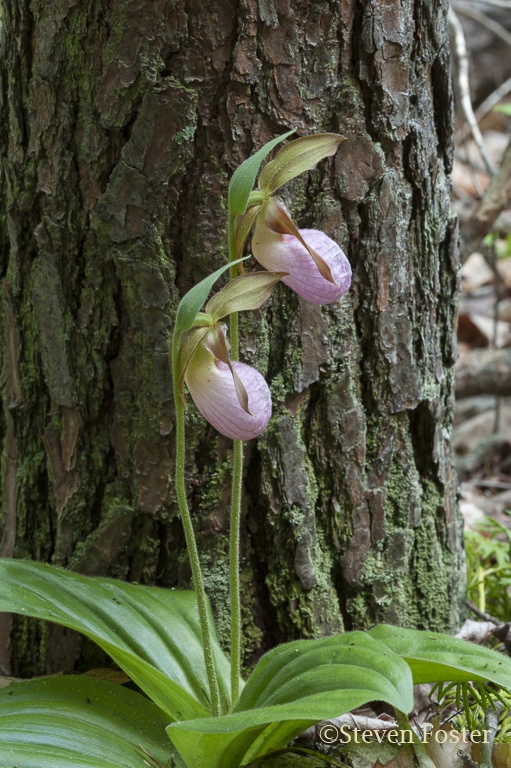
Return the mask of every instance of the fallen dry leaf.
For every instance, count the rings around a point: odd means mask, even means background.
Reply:
[[[493,768],[511,768],[511,743],[495,743],[493,749],[492,756]]]
[[[491,344],[497,348],[503,348],[511,345],[511,327],[509,323],[500,321],[495,322],[491,317],[475,314],[460,314],[458,320],[458,336],[459,340],[477,347],[489,346]]]
[[[475,450],[484,440],[488,439],[494,434],[495,422],[494,412],[490,411],[486,411],[478,414],[458,425],[455,429],[453,435],[453,445],[456,451],[460,454],[466,454]],[[502,398],[499,423],[499,434],[506,436],[511,435],[511,398]],[[469,500],[474,502],[474,498]]]
[[[478,252],[473,252],[463,265],[461,270],[462,286],[463,290],[469,292],[484,285],[491,284],[495,281],[494,271],[490,268],[482,254]]]
[[[374,768],[378,764],[385,766],[398,755],[398,752],[402,749],[400,745],[395,745],[385,740],[381,744],[376,741],[371,742],[367,744],[350,742],[342,750],[342,754],[348,756],[353,768]]]
[[[492,631],[495,627],[495,623],[488,621],[477,621],[470,619],[466,619],[462,627],[455,636],[461,639],[478,644],[485,643],[491,636]]]
[[[511,289],[511,258],[507,258],[505,259],[499,259],[497,262],[497,270],[506,288]]]
[[[511,298],[507,298],[500,301],[497,306],[498,314],[498,320],[507,322],[511,324]]]
[[[395,756],[390,759],[387,763],[383,763],[378,759],[373,768],[414,768],[415,763],[414,760],[414,753],[412,745],[407,745],[400,748]]]
[[[463,768],[463,762],[457,753],[460,749],[470,755],[472,745],[468,737],[452,728],[448,722],[440,727],[438,717],[433,722],[433,729],[428,735],[426,747],[428,753],[437,768]]]
[[[84,675],[96,677],[106,681],[121,685],[130,682],[131,678],[120,670],[105,668],[97,668],[86,671]]]
[[[479,199],[479,194],[488,186],[489,180],[489,175],[484,171],[472,169],[469,164],[462,162],[455,157],[452,174],[453,190],[457,198],[466,198],[467,196],[475,199]]]

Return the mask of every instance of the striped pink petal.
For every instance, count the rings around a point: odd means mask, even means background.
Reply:
[[[321,231],[312,229],[304,229],[298,230],[305,241],[329,266],[334,284],[322,276],[309,252],[294,235],[276,233],[268,228],[261,216],[256,225],[252,245],[253,256],[269,271],[284,271],[290,273],[281,280],[305,300],[315,304],[328,304],[338,301],[348,290],[351,283],[351,267],[344,253],[334,241]]]
[[[194,354],[185,372],[185,382],[198,409],[210,424],[226,437],[239,440],[249,440],[261,434],[265,428],[271,415],[271,395],[267,384],[262,375],[255,369],[241,362],[233,361],[232,366],[244,385],[248,396],[248,406],[250,413],[246,412],[239,403],[232,374],[227,365],[219,360],[205,346],[200,346]]]

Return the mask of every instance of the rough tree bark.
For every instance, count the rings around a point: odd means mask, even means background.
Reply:
[[[449,631],[458,625],[463,591],[461,537],[450,445],[454,356],[453,329],[457,287],[456,229],[449,212],[449,174],[452,150],[446,0],[218,0],[217,4],[191,0],[11,0],[2,3],[0,140],[3,149],[1,219],[3,402],[2,427],[3,557],[34,557],[80,571],[169,586],[191,584],[173,490],[173,408],[167,358],[172,321],[179,296],[225,260],[225,196],[228,180],[236,165],[269,139],[295,126],[301,134],[331,129],[347,137],[334,161],[291,185],[283,194],[299,225],[320,227],[343,246],[355,270],[352,292],[338,305],[319,309],[278,288],[267,310],[242,322],[245,359],[267,375],[273,392],[274,418],[265,435],[247,449],[243,558],[245,659],[249,664],[268,644],[384,622]],[[230,446],[188,408],[190,495],[210,595],[225,639],[227,520]],[[24,674],[70,667],[80,654],[81,641],[58,629],[45,630],[3,617],[0,656],[2,671]]]

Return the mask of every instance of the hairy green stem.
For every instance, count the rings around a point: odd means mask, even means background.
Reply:
[[[213,716],[219,716],[221,712],[220,694],[213,656],[211,631],[208,619],[207,600],[193,525],[188,506],[185,479],[185,420],[184,407],[179,390],[178,343],[174,338],[172,354],[172,360],[175,408],[176,418],[176,466],[175,470],[176,496],[184,530],[187,549],[191,566],[194,588],[197,600],[203,651],[210,692],[211,710]]]
[[[412,736],[412,746],[420,768],[436,768],[435,764],[429,755],[424,744],[420,739],[411,726],[408,717],[402,712],[395,709],[396,719],[400,729],[411,732]]]
[[[239,696],[239,685],[241,670],[241,644],[242,640],[241,629],[240,576],[240,531],[242,488],[243,460],[243,441],[235,440],[233,446],[233,464],[231,502],[229,558],[229,582],[231,625],[231,706],[235,705]],[[230,328],[231,360],[239,360],[239,340],[238,317],[237,312],[230,315]],[[229,261],[236,260],[236,244],[235,221],[233,216],[229,214],[228,228]],[[237,266],[232,266],[230,270],[231,279],[237,276]]]
[[[239,683],[241,671],[241,615],[240,592],[240,575],[239,571],[240,559],[240,529],[243,461],[243,441],[234,441],[233,452],[233,465],[232,488],[230,532],[230,546],[229,557],[230,587],[231,627],[231,691],[232,705],[234,706],[239,696]]]

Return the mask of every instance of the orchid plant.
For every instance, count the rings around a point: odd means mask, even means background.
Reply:
[[[14,683],[0,690],[0,766],[23,768],[57,768],[71,765],[83,768],[155,768],[172,765],[182,768],[239,768],[282,748],[310,725],[342,714],[371,700],[382,700],[392,705],[401,724],[412,709],[414,683],[486,681],[511,689],[511,660],[498,653],[448,636],[381,625],[367,633],[357,632],[285,644],[264,655],[246,681],[241,677],[241,633],[239,575],[239,542],[243,455],[243,442],[262,433],[271,415],[270,391],[261,373],[239,361],[238,312],[260,308],[280,280],[305,300],[320,304],[338,301],[350,287],[351,272],[348,260],[334,241],[320,231],[296,228],[284,203],[274,195],[281,186],[335,153],[342,138],[332,133],[298,138],[285,145],[257,174],[272,149],[289,137],[292,131],[268,143],[238,168],[230,182],[228,224],[229,262],[190,290],[178,305],[172,342],[171,363],[176,413],[176,492],[192,569],[194,591],[167,590],[100,578],[90,578],[35,562],[0,560],[0,610],[55,622],[83,633],[102,647],[141,690],[140,694],[108,680],[87,676],[59,676]],[[219,645],[204,585],[185,486],[185,413],[187,389],[200,412],[219,432],[233,439],[232,497],[230,544],[231,643],[229,660]],[[245,272],[243,251],[252,231],[252,254],[266,271]],[[229,268],[230,281],[208,300],[214,282]]]

